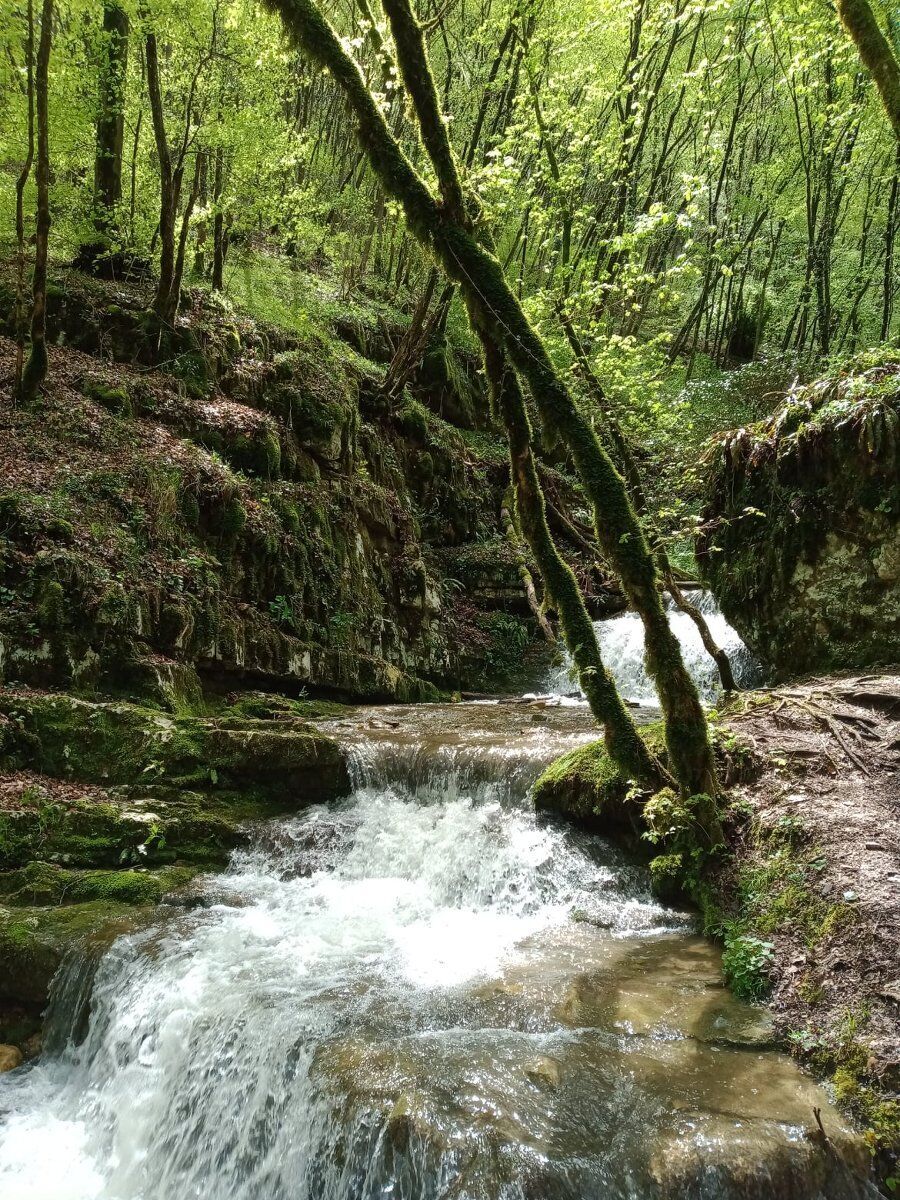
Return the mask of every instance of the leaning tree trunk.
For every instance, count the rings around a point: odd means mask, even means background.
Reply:
[[[115,0],[104,0],[103,34],[104,43],[99,75],[99,109],[97,121],[94,173],[93,219],[96,236],[95,242],[82,248],[80,259],[90,262],[109,249],[115,238],[118,224],[117,211],[121,201],[124,134],[125,100],[129,36],[129,19],[127,11]]]
[[[882,31],[876,16],[867,0],[838,0],[837,7],[842,22],[855,43],[860,57],[873,78],[896,137],[900,140],[900,65],[889,41]]]
[[[630,602],[645,624],[648,670],[656,684],[665,718],[667,744],[673,769],[684,792],[715,795],[718,788],[705,717],[697,691],[683,663],[679,645],[665,616],[652,555],[622,480],[588,422],[584,419],[511,289],[498,259],[486,250],[467,221],[455,163],[425,54],[422,33],[404,0],[386,1],[404,82],[417,112],[422,138],[442,185],[443,203],[438,202],[394,139],[358,68],[313,0],[267,0],[300,48],[331,73],[355,113],[360,140],[383,187],[403,205],[411,230],[436,256],[450,278],[457,282],[480,326],[506,351],[514,368],[528,384],[544,423],[563,435],[593,509],[598,542],[620,578]]]
[[[612,444],[617,455],[632,502],[648,529],[648,533],[654,545],[654,553],[660,573],[676,606],[693,621],[706,651],[716,664],[724,691],[729,692],[737,690],[728,654],[716,643],[702,611],[687,600],[677,583],[666,549],[651,522],[649,508],[639,468],[628,440],[608,402],[604,390],[589,361],[585,350],[568,314],[560,303],[557,313],[564,332],[593,398],[601,413]]]
[[[46,299],[49,234],[51,223],[49,200],[49,137],[48,82],[52,32],[53,0],[43,0],[40,35],[35,70],[35,106],[37,129],[37,150],[35,174],[37,189],[35,252],[32,292],[31,347],[29,358],[22,376],[21,397],[24,402],[33,402],[47,374],[48,362],[46,343]]]
[[[558,612],[564,636],[578,671],[579,682],[598,721],[603,726],[606,745],[613,761],[631,778],[653,791],[672,782],[638,731],[602,661],[594,629],[573,572],[559,554],[549,529],[544,499],[531,448],[531,429],[519,380],[488,331],[480,331],[487,371],[494,401],[506,429],[519,521],[550,597]]]

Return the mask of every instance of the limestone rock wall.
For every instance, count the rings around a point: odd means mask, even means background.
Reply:
[[[858,667],[900,661],[900,363],[885,362],[805,387],[790,394],[768,422],[728,433],[716,441],[710,454],[709,490],[698,547],[701,574],[716,595],[725,615],[755,652],[782,677],[814,671]]]

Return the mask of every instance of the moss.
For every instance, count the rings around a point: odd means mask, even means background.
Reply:
[[[631,783],[618,769],[603,742],[599,741],[570,752],[550,765],[535,782],[532,794],[537,811],[557,814],[634,842],[640,825],[640,806],[628,799]],[[661,754],[665,749],[664,728],[660,721],[639,728],[639,733],[652,754]]]
[[[55,580],[47,580],[41,586],[37,597],[36,610],[41,625],[50,629],[57,629],[64,623],[66,612],[66,602],[65,593],[61,584]]]
[[[197,867],[171,867],[153,871],[128,869],[118,870],[72,870],[50,863],[35,861],[21,869],[0,874],[0,893],[8,905],[59,905],[101,900],[137,905],[157,903],[164,895],[188,883],[197,871]]]
[[[278,477],[281,467],[282,453],[281,446],[277,433],[271,426],[266,425],[261,427],[252,434],[239,434],[229,439],[227,452],[234,465],[249,474],[258,476],[265,479],[274,479]]]
[[[50,983],[65,955],[76,943],[91,940],[102,944],[134,926],[135,907],[108,900],[94,900],[88,902],[57,907],[0,908],[0,958],[5,968],[0,974],[0,1000],[31,1004],[44,1003],[48,999]]]
[[[21,694],[0,692],[0,712],[13,718],[13,761],[48,774],[102,784],[171,784],[218,789],[250,788],[289,808],[298,803],[327,799],[347,789],[347,772],[343,757],[335,741],[295,717],[276,723],[237,715],[223,719],[171,716],[138,705],[121,702],[91,702],[60,694]],[[101,819],[108,806],[94,804],[91,810],[99,837],[119,836],[115,812],[107,813],[114,828],[108,828]]]
[[[208,394],[212,381],[210,366],[205,356],[200,351],[191,351],[177,355],[171,366],[171,373],[181,380],[189,394],[195,398],[202,399]]]
[[[111,412],[124,416],[131,416],[134,412],[128,388],[121,384],[113,385],[99,379],[89,379],[83,385],[83,390],[85,395]]]
[[[219,510],[218,523],[218,533],[224,541],[231,541],[237,538],[247,524],[247,511],[243,504],[237,496],[229,496],[224,502]]]
[[[682,898],[685,867],[684,856],[680,853],[670,853],[654,857],[649,864],[652,891],[656,896],[665,901],[676,901]]]
[[[348,712],[346,706],[332,701],[322,700],[297,700],[277,694],[254,692],[241,696],[224,710],[222,715],[235,718],[247,717],[262,720],[277,720],[287,718],[293,718],[308,721],[339,718]]]

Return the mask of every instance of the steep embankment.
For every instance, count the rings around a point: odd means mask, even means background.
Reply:
[[[427,699],[438,688],[478,687],[484,673],[516,665],[530,636],[527,608],[515,560],[499,522],[508,469],[502,441],[483,428],[488,418],[473,364],[446,343],[432,348],[404,388],[389,380],[391,358],[405,331],[399,317],[368,313],[300,336],[262,326],[198,294],[175,329],[160,329],[137,291],[93,283],[70,273],[52,291],[50,302],[51,372],[39,405],[22,411],[0,400],[0,597],[0,679],[168,696],[197,690],[197,675],[231,686],[248,678],[296,689],[308,685],[362,698]],[[0,338],[0,373],[12,377],[13,343]],[[567,495],[567,480],[548,468],[552,490]]]
[[[726,616],[756,653],[784,678],[811,671],[855,668],[900,660],[900,365],[895,359],[872,366],[862,362],[844,374],[791,391],[768,421],[721,435],[710,451],[709,489],[697,551],[702,576],[714,592]]]
[[[190,904],[185,886],[196,871],[222,865],[252,819],[341,795],[348,783],[338,746],[308,723],[323,704],[241,692],[250,685],[299,696],[308,688],[351,698],[430,699],[442,689],[476,687],[518,665],[533,632],[517,564],[499,520],[508,471],[503,443],[491,433],[473,363],[444,341],[399,379],[391,364],[406,332],[402,317],[378,305],[311,326],[304,335],[262,325],[198,293],[174,329],[159,326],[139,289],[95,282],[68,272],[50,289],[50,374],[37,405],[16,409],[6,389],[0,401],[0,950],[4,966],[0,997],[0,1069],[28,1049],[64,949],[85,936],[101,941],[143,920],[161,898]],[[0,336],[0,376],[12,377],[15,345]],[[0,279],[0,332],[10,333],[11,298]],[[571,494],[565,477],[546,468],[556,496]]]
[[[698,879],[687,862],[675,863],[666,848],[678,834],[676,809],[655,844],[646,838],[648,822],[638,800],[626,800],[627,785],[617,774],[600,743],[575,752],[553,765],[534,787],[538,808],[571,817],[659,855],[650,865],[659,887],[687,879],[701,907],[705,931],[723,940],[726,975],[737,993],[749,999],[769,998],[782,1044],[833,1081],[836,1096],[860,1120],[887,1176],[900,1147],[900,859],[896,835],[900,816],[900,675],[887,673],[821,679],[737,697],[719,716],[713,732],[727,790],[724,824],[728,846],[715,867]],[[662,829],[658,811],[652,828]]]

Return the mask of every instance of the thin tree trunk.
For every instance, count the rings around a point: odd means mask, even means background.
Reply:
[[[224,214],[222,208],[222,195],[224,187],[224,151],[221,146],[216,148],[214,170],[213,196],[214,206],[213,235],[213,263],[211,284],[213,291],[222,291],[226,246]]]
[[[177,203],[177,189],[166,131],[159,71],[158,51],[155,33],[146,34],[145,44],[148,90],[153,128],[157,152],[160,180],[160,208],[159,227],[160,259],[158,284],[152,307],[161,320],[170,323],[175,313],[170,309],[175,271],[175,222]]]
[[[35,71],[35,103],[37,130],[37,152],[35,173],[37,188],[35,255],[32,291],[31,347],[29,358],[22,375],[21,398],[26,402],[34,401],[47,373],[48,361],[46,342],[46,296],[49,235],[51,220],[49,201],[49,175],[50,171],[49,138],[48,85],[53,15],[53,0],[42,0],[41,29]]]
[[[14,397],[21,399],[24,362],[24,351],[27,331],[25,295],[26,241],[25,236],[24,193],[34,160],[34,19],[33,0],[27,0],[26,70],[27,126],[27,151],[25,161],[16,181],[17,274],[15,322],[16,352],[14,374]]]
[[[551,645],[556,644],[556,637],[548,619],[538,599],[532,575],[527,563],[512,513],[509,493],[506,494],[501,507],[501,521],[506,539],[514,554],[518,573],[524,589],[529,607],[546,641]]]

